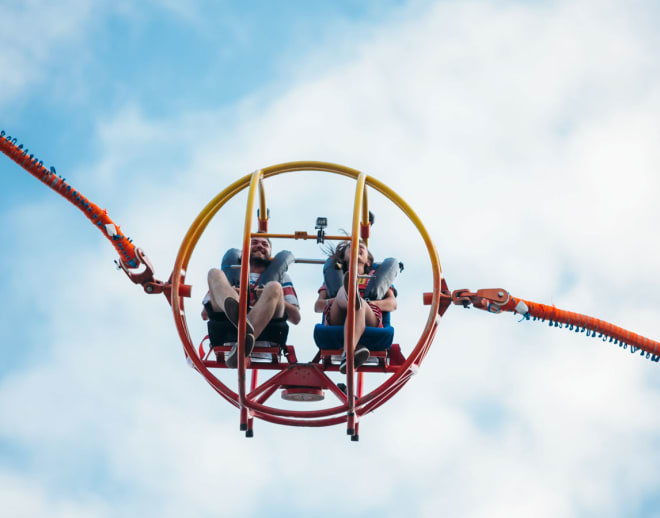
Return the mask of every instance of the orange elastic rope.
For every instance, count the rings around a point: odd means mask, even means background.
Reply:
[[[57,175],[54,167],[48,169],[32,154],[28,154],[28,148],[23,149],[23,145],[17,145],[16,139],[6,135],[4,131],[0,131],[0,151],[16,162],[21,167],[50,188],[65,198],[81,210],[94,225],[100,228],[113,245],[125,266],[129,268],[137,268],[140,263],[135,253],[135,247],[130,239],[121,233],[119,225],[115,225],[105,210],[100,208],[66,183],[64,178]]]
[[[653,354],[653,361],[658,361],[660,357],[660,343],[656,341],[614,325],[608,322],[585,315],[560,309],[554,306],[550,306],[521,299],[514,299],[516,304],[520,301],[525,303],[529,311],[526,317],[534,317],[535,319],[548,320],[552,326],[561,324],[569,326],[571,330],[575,329],[578,333],[588,329],[595,338],[597,332],[603,340],[610,338],[610,342],[614,341],[624,348],[630,346],[631,352],[635,353],[639,349],[647,353],[647,358]]]

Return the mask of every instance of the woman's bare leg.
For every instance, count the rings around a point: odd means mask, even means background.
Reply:
[[[326,325],[343,325],[345,321],[346,317],[346,308],[341,306],[341,304],[337,302],[336,298],[330,307],[328,322],[327,320]]]
[[[371,308],[364,299],[360,299],[360,308],[356,309],[353,346],[354,351],[364,331],[366,326],[374,327],[378,327],[378,319]],[[330,317],[331,325],[339,325],[339,323],[345,323],[346,318],[347,300],[347,294],[342,286],[338,292],[335,300],[330,309]],[[346,335],[346,327],[344,333],[344,343],[347,344]]]
[[[367,301],[362,300],[362,306],[365,310],[365,320],[366,326],[373,327],[379,327],[379,322],[377,317],[370,306],[365,302]]]
[[[354,351],[365,329],[366,324],[365,321],[365,309],[366,303],[362,303],[360,309],[357,309],[355,313],[354,326],[353,342],[352,347]],[[347,344],[348,343],[347,336],[347,328],[345,325],[344,332],[344,343]]]

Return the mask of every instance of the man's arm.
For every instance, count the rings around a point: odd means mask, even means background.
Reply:
[[[287,320],[296,326],[300,322],[301,318],[300,312],[298,306],[290,303],[284,300],[285,311],[287,315]]]
[[[300,322],[301,318],[299,307],[299,303],[297,295],[291,279],[288,274],[285,273],[282,278],[283,298],[284,305],[287,316],[287,320],[296,326]]]
[[[286,294],[283,294],[282,301],[284,306],[284,310],[287,316],[287,321],[291,322],[292,324],[296,325],[301,321],[301,317],[298,305],[287,301],[286,298]],[[254,290],[257,300],[259,300],[263,292],[264,288],[258,287]],[[296,302],[298,297],[295,297]]]

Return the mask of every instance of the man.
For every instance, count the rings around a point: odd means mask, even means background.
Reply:
[[[253,237],[250,244],[248,310],[245,351],[246,357],[251,354],[256,339],[272,319],[285,318],[294,325],[300,322],[299,304],[296,293],[290,278],[286,272],[281,273],[279,280],[272,280],[262,285],[260,278],[269,265],[271,254],[271,243],[266,237]],[[209,291],[204,300],[205,305],[209,303],[213,312],[222,312],[233,325],[238,328],[239,304],[240,287],[232,285],[223,271],[213,267],[208,274]],[[238,361],[236,344],[226,356],[225,362],[228,367],[236,368]],[[202,317],[207,320],[209,315],[206,309],[202,312]]]

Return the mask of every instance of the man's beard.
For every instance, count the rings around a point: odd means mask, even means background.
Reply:
[[[256,257],[256,256],[250,258],[250,264],[252,265],[262,267],[260,266],[266,267],[269,262],[269,260],[265,258],[261,257]]]

